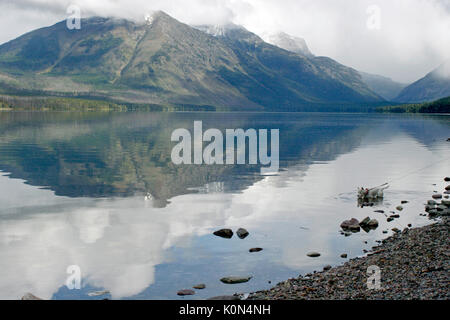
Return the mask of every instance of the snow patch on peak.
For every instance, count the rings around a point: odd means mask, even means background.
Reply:
[[[232,23],[227,23],[229,24],[206,25],[198,25],[192,26],[195,28],[215,37],[226,36],[229,31],[234,30],[241,29],[243,28],[239,26]]]
[[[279,32],[272,34],[264,34],[262,37],[265,41],[271,44],[279,47],[286,50],[308,57],[312,57],[314,56],[309,49],[305,40],[302,38],[289,35],[283,32]]]

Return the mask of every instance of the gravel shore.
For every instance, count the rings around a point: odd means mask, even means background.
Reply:
[[[367,256],[350,260],[343,265],[321,272],[312,274],[283,282],[268,291],[263,291],[250,294],[248,300],[295,300],[299,299],[318,300],[344,300],[348,299],[361,300],[398,300],[421,299],[446,300],[450,298],[449,276],[449,257],[450,253],[448,236],[449,226],[448,217],[443,217],[439,222],[428,226],[412,229],[406,229],[384,240],[382,244],[369,252]],[[378,266],[381,272],[379,289],[368,289],[368,270],[369,266]]]

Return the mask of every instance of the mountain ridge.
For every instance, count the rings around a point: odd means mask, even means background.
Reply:
[[[124,19],[96,17],[82,19],[82,30],[67,30],[64,21],[25,34],[0,46],[0,83],[26,90],[54,91],[63,93],[88,92],[114,99],[142,103],[168,103],[230,107],[246,110],[295,110],[313,104],[321,105],[344,104],[349,105],[382,103],[383,99],[368,88],[356,74],[330,70],[329,63],[320,58],[316,61],[294,54],[265,42],[259,37],[240,26],[212,35],[182,23],[162,12],[157,12],[150,23],[138,23]]]
[[[422,78],[403,89],[395,99],[395,101],[405,103],[414,103],[429,102],[450,96],[450,60],[448,60]]]

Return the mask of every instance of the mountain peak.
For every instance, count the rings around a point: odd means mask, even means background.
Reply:
[[[445,62],[432,72],[434,74],[438,77],[446,79],[450,79],[450,60],[448,60]]]
[[[274,45],[286,50],[308,57],[312,57],[314,56],[309,49],[306,42],[303,38],[292,36],[283,32],[279,32],[274,34],[267,34],[262,37],[267,42]]]

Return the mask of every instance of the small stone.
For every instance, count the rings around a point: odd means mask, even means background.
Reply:
[[[431,197],[434,199],[442,199],[443,195],[442,197],[442,194],[435,194]]]
[[[246,238],[249,234],[249,233],[246,229],[242,228],[239,228],[236,233],[239,238],[242,239]]]
[[[403,210],[403,207],[402,206],[398,206],[397,205],[396,210],[401,211]]]
[[[184,289],[186,290],[181,290],[177,292],[177,295],[181,296],[194,295],[195,293],[195,291],[188,289]]]
[[[450,177],[447,177],[445,178],[444,179],[445,182],[450,182]]]
[[[333,267],[331,265],[327,265],[322,269],[325,271],[327,271],[331,269]]]
[[[317,252],[316,252],[311,252],[307,253],[308,258],[309,257],[314,257],[312,258],[319,257],[321,254]]]
[[[411,228],[412,226],[412,224],[408,224],[408,227]]]
[[[390,218],[395,218],[393,219],[397,218],[400,218],[400,215],[396,214],[392,215],[391,214]]]
[[[230,239],[231,239],[233,235],[233,231],[230,229],[220,229],[222,230],[215,231],[213,234],[219,237]]]
[[[252,277],[237,277],[231,276],[233,277],[225,277],[219,280],[222,282],[226,284],[234,284],[245,283],[249,281]]]
[[[249,251],[250,253],[254,253],[259,252],[263,250],[262,248],[253,248],[249,249]]]
[[[449,185],[445,187],[445,190],[450,191],[450,185]]]
[[[345,259],[345,257],[346,259],[348,255],[344,253],[343,255],[342,253],[340,257]]]
[[[391,222],[395,219],[391,217],[390,217],[388,219],[387,217],[387,222]]]
[[[401,204],[406,204],[410,202],[408,201],[405,200],[401,201]]]
[[[386,230],[382,231],[383,234],[387,234],[388,232],[389,231]]]
[[[435,200],[428,200],[427,204],[431,206],[433,206],[437,204]]]
[[[375,210],[374,212],[383,214],[384,213],[386,212],[383,210]]]
[[[206,285],[204,284],[199,284],[192,287],[195,289],[201,290],[206,288]]]
[[[402,232],[397,228],[392,228],[391,230],[396,233]]]

